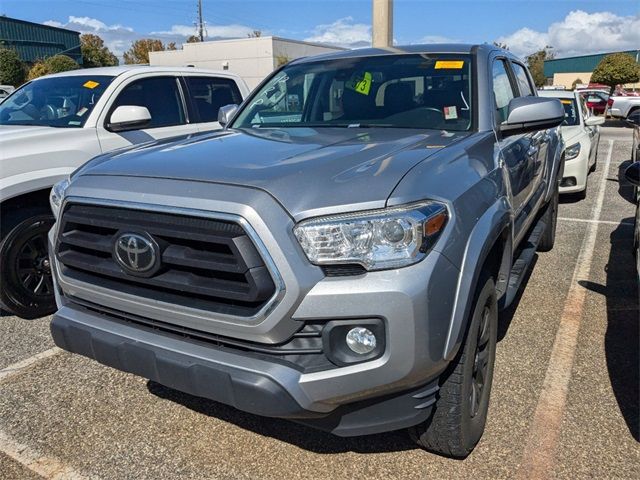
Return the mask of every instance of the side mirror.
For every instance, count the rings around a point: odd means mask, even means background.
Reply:
[[[227,125],[236,113],[238,109],[238,105],[234,104],[231,104],[220,107],[218,114],[218,121],[222,127]]]
[[[593,115],[585,119],[585,125],[588,126],[594,126],[601,125],[605,123],[605,118],[602,116],[593,116]]]
[[[640,161],[636,161],[629,166],[625,171],[625,178],[631,183],[636,186],[640,186]]]
[[[632,125],[636,126],[640,126],[640,110],[635,110],[627,117],[626,121]]]
[[[150,122],[151,118],[150,113],[146,107],[138,106],[131,106],[126,105],[117,107],[111,115],[107,126],[110,131],[116,132],[142,128]]]
[[[551,128],[558,126],[565,120],[565,113],[564,108],[559,100],[552,98],[547,98],[528,96],[530,97],[520,97],[512,99],[509,103],[507,120],[500,125],[500,131],[506,136]]]

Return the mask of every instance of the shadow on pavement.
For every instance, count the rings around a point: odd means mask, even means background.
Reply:
[[[156,396],[182,405],[196,412],[219,419],[255,433],[282,441],[312,452],[322,454],[330,454],[350,452],[365,453],[374,453],[397,452],[412,450],[419,448],[409,438],[407,433],[403,430],[381,434],[349,438],[339,437],[308,427],[287,420],[262,417],[246,413],[220,403],[174,390],[149,380],[147,386],[149,392]]]

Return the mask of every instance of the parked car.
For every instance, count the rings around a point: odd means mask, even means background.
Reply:
[[[612,117],[626,119],[634,112],[640,110],[640,97],[634,96],[611,96],[609,100],[610,104],[609,113]]]
[[[565,144],[564,169],[563,177],[560,186],[560,193],[578,193],[580,197],[585,198],[587,194],[588,180],[588,175],[596,169],[598,145],[600,136],[599,127],[605,121],[604,117],[591,115],[584,99],[578,92],[542,91],[538,94],[543,97],[558,98],[561,102],[565,111],[565,118],[560,129]]]
[[[631,158],[632,162],[630,166],[626,168],[625,175],[626,179],[634,185],[633,198],[636,204],[636,212],[634,230],[633,250],[635,255],[639,283],[640,281],[640,110],[637,110],[627,117],[627,122],[633,127],[633,134],[632,153]]]
[[[578,91],[582,97],[585,101],[588,109],[595,114],[601,115],[604,114],[607,107],[608,99],[609,101],[609,95],[605,93],[593,91]]]
[[[98,154],[133,145],[175,136],[219,129],[217,113],[221,105],[239,102],[249,93],[246,84],[237,76],[229,73],[185,68],[133,66],[128,66],[78,70],[40,78],[24,85],[0,105],[0,298],[2,308],[24,318],[35,318],[51,313],[56,309],[46,246],[46,233],[53,224],[48,198],[51,186],[81,165]]]
[[[51,203],[58,220],[49,237],[59,309],[50,326],[57,346],[183,391],[218,401],[255,414],[292,419],[345,437],[408,428],[417,444],[446,455],[464,457],[475,447],[485,427],[494,365],[499,309],[511,304],[536,252],[553,248],[564,147],[557,127],[566,118],[559,100],[539,97],[524,63],[508,52],[486,45],[431,45],[355,50],[295,60],[273,73],[240,107],[223,106],[219,116],[226,129],[196,139],[164,142],[98,157],[52,189]]]
[[[0,85],[0,103],[2,103],[6,97],[7,98],[15,89],[16,88],[10,85]]]

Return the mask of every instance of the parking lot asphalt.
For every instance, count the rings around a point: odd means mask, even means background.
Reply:
[[[415,448],[403,431],[345,440],[285,421],[256,417],[213,402],[193,397],[55,349],[48,332],[48,317],[31,322],[8,316],[0,317],[0,479],[59,478],[152,479],[169,478],[422,478],[564,478],[640,479],[639,397],[639,333],[638,288],[631,248],[635,207],[631,202],[632,187],[623,180],[623,170],[630,161],[631,131],[623,126],[602,127],[597,170],[589,177],[588,197],[584,200],[562,196],[555,249],[539,255],[514,306],[501,314],[495,373],[487,430],[476,450],[464,461],[443,458]]]

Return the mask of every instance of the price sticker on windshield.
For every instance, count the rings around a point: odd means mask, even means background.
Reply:
[[[462,60],[438,60],[435,64],[435,69],[462,69],[464,65],[464,61]]]
[[[362,76],[358,76],[352,79],[347,86],[347,87],[361,94],[368,95],[370,91],[372,82],[372,74],[369,72],[364,72]]]
[[[90,89],[93,89],[100,85],[98,82],[93,81],[89,80],[83,84],[83,87]]]

